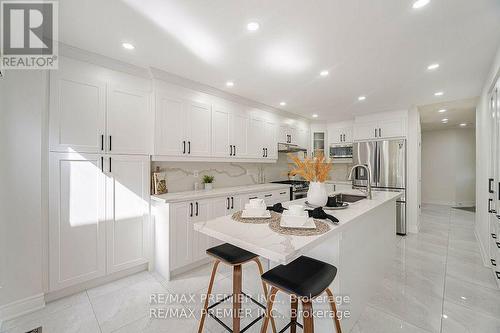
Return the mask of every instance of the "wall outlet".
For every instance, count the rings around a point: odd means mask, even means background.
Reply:
[[[193,170],[193,176],[195,177],[199,177],[199,171],[195,170],[194,172]]]

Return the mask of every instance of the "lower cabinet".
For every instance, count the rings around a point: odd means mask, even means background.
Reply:
[[[244,208],[245,204],[252,198],[262,198],[266,200],[266,204],[271,205],[275,203],[289,201],[289,189],[261,192],[254,194],[239,194],[200,200],[196,200],[174,203],[167,203],[153,202],[153,208],[155,219],[155,269],[168,280],[172,276],[193,268],[207,260],[206,249],[217,245],[221,242],[194,230],[193,224],[199,222],[206,221],[231,214]]]
[[[145,156],[112,156],[96,154],[62,153],[50,153],[49,166],[49,290],[54,291],[75,285],[147,262],[147,246],[149,211],[149,158]]]

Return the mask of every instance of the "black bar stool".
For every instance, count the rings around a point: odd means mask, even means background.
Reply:
[[[268,301],[267,308],[264,321],[261,329],[261,333],[266,333],[269,320],[272,316],[272,309],[275,296],[278,291],[281,291],[291,295],[291,322],[280,332],[284,332],[289,326],[292,333],[296,333],[297,319],[298,299],[303,305],[304,329],[304,333],[313,333],[314,331],[312,300],[324,292],[327,292],[329,303],[334,315],[334,322],[337,333],[341,333],[340,321],[338,320],[335,299],[329,286],[333,281],[337,273],[337,268],[332,265],[326,263],[309,257],[302,256],[287,265],[280,265],[268,271],[262,275],[263,281],[272,286]]]
[[[260,274],[263,275],[263,270],[262,265],[257,255],[245,250],[227,243],[207,249],[206,253],[215,258],[214,263],[205,301],[204,307],[200,321],[198,333],[202,333],[205,319],[207,313],[226,329],[230,332],[240,333],[245,331],[264,317],[264,314],[258,317],[241,330],[240,328],[240,318],[239,314],[241,307],[241,297],[244,296],[248,298],[257,305],[265,310],[266,307],[242,291],[242,265],[251,261],[253,261],[257,264]],[[220,301],[209,306],[209,300],[218,266],[222,262],[233,267],[233,293]],[[230,298],[233,300],[233,328],[231,329],[212,313],[208,311]],[[262,285],[265,297],[268,298],[268,293],[266,284],[262,280]],[[276,333],[276,328],[274,319],[271,320],[272,328],[274,333]]]

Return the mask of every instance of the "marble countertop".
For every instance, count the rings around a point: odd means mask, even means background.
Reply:
[[[339,220],[339,224],[335,225],[330,222],[330,230],[322,235],[314,236],[294,236],[278,234],[270,229],[267,224],[252,224],[236,222],[229,216],[222,217],[208,221],[200,222],[194,224],[194,229],[202,233],[217,239],[240,247],[278,263],[287,264],[301,255],[306,251],[314,247],[319,243],[346,228],[351,224],[356,223],[357,218],[369,212],[379,206],[390,201],[394,201],[401,196],[401,193],[395,192],[373,192],[373,200],[366,199],[350,204],[349,208],[343,210],[329,211],[328,213],[333,215]],[[282,204],[286,207],[290,204],[303,204],[306,199],[300,199]],[[359,194],[360,192],[356,190],[350,191],[342,191],[342,193],[348,193]]]
[[[282,184],[266,183],[268,184],[260,184],[240,186],[220,188],[216,188],[211,190],[185,191],[184,192],[168,193],[160,195],[152,195],[151,199],[156,202],[169,203],[178,202],[222,196],[229,195],[261,192],[285,189],[289,189],[290,185]]]

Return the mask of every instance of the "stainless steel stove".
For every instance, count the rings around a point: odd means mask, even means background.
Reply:
[[[275,181],[271,183],[286,184],[290,185],[290,200],[294,200],[306,197],[309,186],[309,182],[305,181],[293,180],[285,180],[281,181]]]

